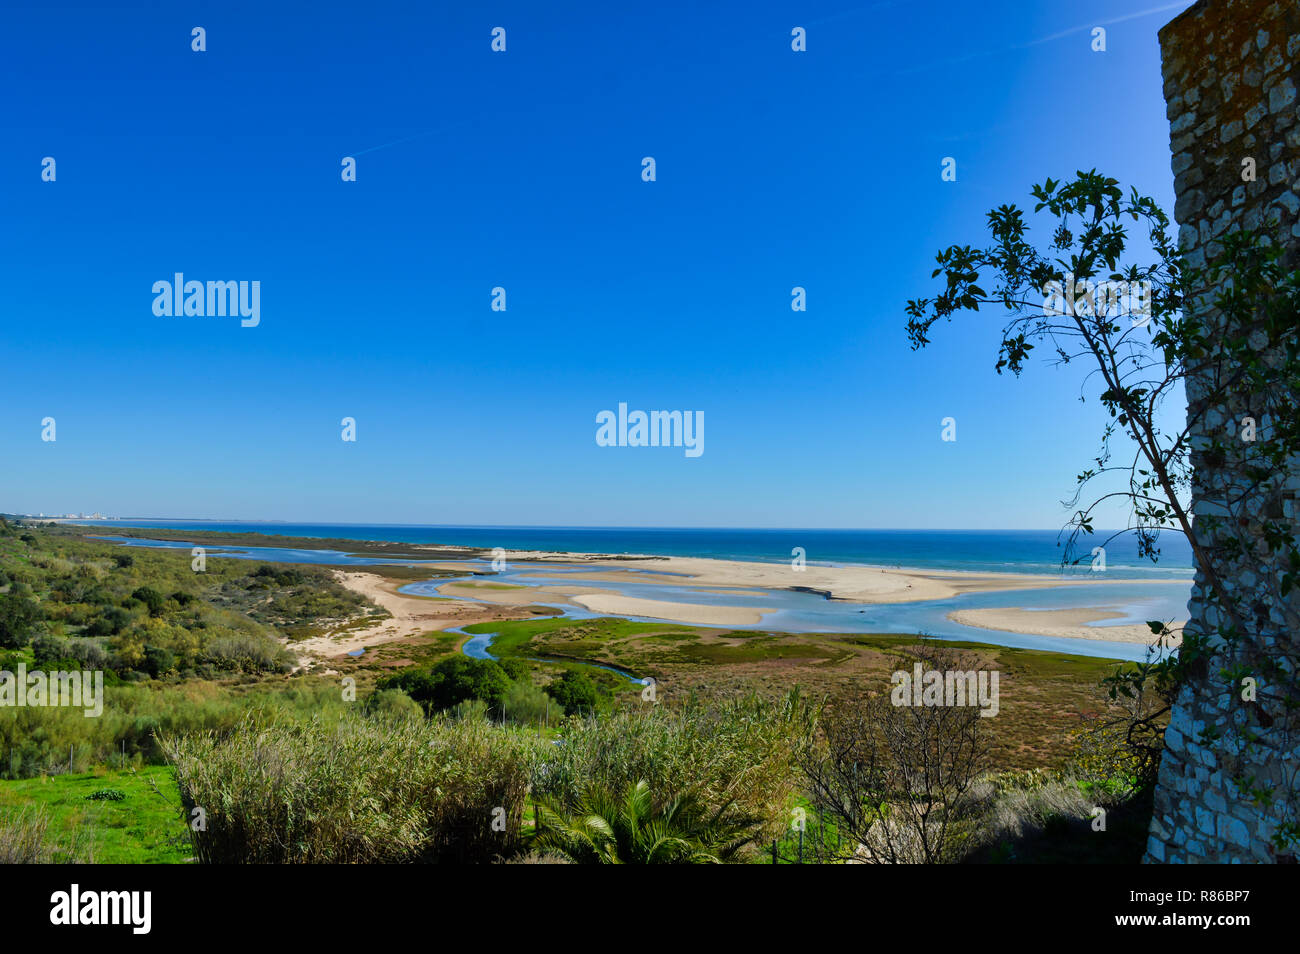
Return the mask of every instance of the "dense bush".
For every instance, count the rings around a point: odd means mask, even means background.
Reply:
[[[397,673],[380,681],[378,688],[402,690],[431,714],[451,709],[463,702],[476,699],[484,702],[493,714],[499,714],[511,685],[511,678],[497,661],[473,659],[459,655],[445,659],[428,669],[412,669]]]
[[[576,670],[568,670],[548,685],[546,691],[563,709],[566,715],[591,714],[601,702],[601,693],[586,673]]]
[[[144,652],[144,658],[142,666],[142,670],[154,678],[158,678],[174,670],[176,663],[176,656],[168,649],[152,646],[146,646]]]
[[[245,633],[211,638],[200,657],[214,664],[220,669],[248,672],[270,671],[286,671],[292,667],[293,656],[273,639],[259,634]]]
[[[263,564],[248,575],[255,586],[270,587],[288,587],[302,584],[308,579],[307,575],[297,568],[276,566],[271,564]]]
[[[132,594],[132,598],[145,605],[150,615],[155,617],[161,615],[165,604],[165,597],[152,587],[145,586],[136,589]]]
[[[467,699],[453,706],[447,713],[453,719],[459,721],[474,721],[481,722],[490,721],[492,717],[487,703],[479,699]]]
[[[517,852],[528,781],[539,743],[534,734],[475,721],[389,719],[348,716],[333,725],[317,718],[305,723],[263,718],[254,712],[230,732],[169,736],[162,743],[175,769],[187,819],[200,809],[204,824],[190,828],[196,858],[211,863],[485,862]]]
[[[84,635],[94,637],[110,636],[117,635],[131,623],[133,616],[129,611],[119,607],[108,607],[98,613],[85,624]]]
[[[553,747],[539,768],[533,785],[538,797],[554,804],[577,805],[593,791],[628,792],[643,780],[653,780],[652,792],[659,798],[689,797],[721,815],[721,825],[761,818],[753,833],[760,841],[788,827],[799,775],[797,757],[811,729],[809,711],[794,693],[777,704],[752,697],[710,705],[694,702],[674,711],[660,707],[618,711],[598,718],[572,719],[563,732],[562,744]]]
[[[43,616],[40,604],[24,593],[18,591],[16,584],[14,590],[6,594],[0,594],[0,648],[19,648],[26,645],[30,638],[32,628]]]
[[[109,656],[95,640],[83,638],[68,639],[47,634],[41,634],[33,638],[31,645],[35,668],[64,670],[77,669],[97,670],[106,668]]]
[[[363,704],[363,710],[367,715],[396,720],[407,719],[420,720],[424,718],[423,708],[403,691],[395,689],[377,691],[368,696]]]
[[[560,717],[561,708],[555,704],[544,690],[527,680],[519,680],[512,683],[507,691],[503,703],[503,711],[506,719],[516,724],[529,725],[544,725]]]

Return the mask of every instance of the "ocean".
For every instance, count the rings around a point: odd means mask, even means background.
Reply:
[[[779,563],[790,562],[794,548],[802,548],[807,562],[815,564],[859,564],[939,570],[1047,573],[1061,573],[1065,538],[1056,530],[879,530],[462,526],[458,525],[369,525],[127,518],[108,521],[74,521],[80,525],[102,527],[160,528],[271,534],[286,536],[454,545],[486,548],[683,556]],[[1105,544],[1106,575],[1135,579],[1192,579],[1192,550],[1180,534],[1168,533],[1161,536],[1159,562],[1139,559],[1133,534],[1125,534]],[[1091,572],[1091,549],[1105,540],[1111,532],[1097,532],[1082,547],[1083,562],[1066,570],[1070,575]]]

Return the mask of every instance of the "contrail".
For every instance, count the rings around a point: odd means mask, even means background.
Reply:
[[[925,71],[940,66],[950,65],[984,57],[1029,48],[1051,42],[1064,37],[1100,26],[1106,26],[1176,9],[1185,9],[1192,5],[1193,0],[1180,0],[1180,2],[1166,4],[1162,6],[1117,17],[1070,28],[1050,35],[1007,47],[977,52],[961,57],[938,61],[897,71],[896,76]]]
[[[353,157],[413,141],[446,132],[472,124],[473,120],[467,120],[430,130],[387,143],[371,147],[351,153]]]
[[[1182,0],[1162,6],[1068,29],[1021,45],[1021,48],[1038,45],[1098,26],[1106,26],[1179,8],[1186,8],[1192,5],[1193,0]]]

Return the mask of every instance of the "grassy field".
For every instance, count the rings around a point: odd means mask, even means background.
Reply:
[[[496,657],[525,659],[540,658],[562,664],[572,661],[610,665],[656,680],[659,698],[668,703],[695,695],[728,696],[755,690],[774,698],[799,685],[810,698],[833,698],[848,693],[888,691],[890,673],[911,667],[920,640],[913,634],[788,634],[707,628],[609,618],[577,620],[553,619],[498,621],[466,627],[468,633],[498,633],[491,650]],[[925,644],[953,648],[966,655],[972,668],[981,667],[1000,672],[1001,713],[990,724],[997,764],[1013,770],[1057,766],[1070,751],[1072,734],[1087,720],[1112,709],[1098,685],[1121,664],[1105,659],[950,640],[924,640]]]
[[[0,782],[0,810],[45,809],[51,817],[51,830],[57,840],[67,842],[79,828],[92,831],[92,850],[95,863],[184,863],[192,855],[186,826],[181,816],[180,799],[170,767],[147,766],[136,772],[100,768],[88,773],[48,776]],[[94,793],[121,792],[122,799],[88,797]]]

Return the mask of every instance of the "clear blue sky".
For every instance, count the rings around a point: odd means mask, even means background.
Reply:
[[[903,302],[930,291],[934,251],[952,241],[983,242],[985,210],[1027,197],[1030,184],[1095,166],[1173,206],[1156,30],[1189,3],[1083,2],[386,3],[7,3],[0,38],[0,322],[0,510],[352,522],[959,528],[1059,527],[1072,478],[1091,458],[1102,419],[1096,403],[1078,403],[1078,377],[1037,364],[1020,380],[995,376],[996,316],[944,327],[926,352],[908,350]],[[703,410],[706,452],[597,447],[595,415],[623,400],[634,408]],[[261,281],[261,326],[241,329],[237,318],[156,318],[151,286],[180,270],[187,278]],[[358,158],[358,182],[341,182],[340,159]],[[792,286],[807,288],[808,312],[790,311]],[[958,441],[940,441],[940,418],[958,419]],[[958,182],[940,181],[942,157],[958,159]],[[807,28],[808,52],[790,51],[793,26]],[[490,289],[506,287],[508,311],[490,311]],[[1094,25],[1108,29],[1106,53],[1089,49]],[[641,157],[656,157],[657,182],[641,181]],[[207,52],[191,51],[191,27],[207,29]],[[489,49],[494,26],[507,28],[507,52]],[[340,440],[342,417],[357,419],[357,442]],[[43,417],[57,419],[57,442],[40,441]],[[41,182],[42,157],[57,159],[57,181]]]

